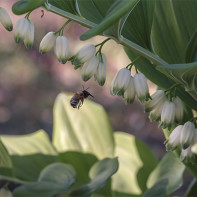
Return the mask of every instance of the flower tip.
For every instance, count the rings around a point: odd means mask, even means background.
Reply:
[[[82,75],[83,82],[84,80],[85,82],[89,80],[90,78],[90,76],[88,75]]]
[[[67,61],[68,60],[59,59],[58,60],[61,64],[65,64]]]
[[[9,25],[11,26],[7,26],[6,28],[8,31],[12,31],[13,29],[13,25]]]

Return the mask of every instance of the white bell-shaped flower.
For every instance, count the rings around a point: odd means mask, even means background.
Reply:
[[[56,40],[55,51],[55,53],[60,63],[61,62],[63,64],[65,64],[67,61],[69,57],[69,44],[67,38],[64,36],[58,36]]]
[[[169,139],[166,141],[166,143],[167,141],[166,146],[167,151],[173,151],[180,143],[180,137],[182,132],[183,126],[184,125],[180,125],[178,126],[173,130],[169,136]]]
[[[150,98],[148,85],[147,83],[146,76],[145,78],[144,74],[140,73],[136,73],[134,77],[134,82],[136,93],[138,98],[141,103],[144,103],[144,101],[148,101],[149,97]]]
[[[14,36],[16,44],[17,43],[18,43],[24,40],[26,36],[29,26],[29,22],[28,19],[24,18],[20,18],[17,22],[15,28]]]
[[[194,161],[196,159],[194,158],[195,154],[191,151],[191,146],[190,146],[186,149],[182,149],[180,157],[181,161],[183,161],[187,163],[190,162]]]
[[[175,112],[176,108],[174,102],[172,102],[168,100],[167,99],[164,103],[162,110],[161,117],[161,122],[160,126],[162,126],[164,128],[169,127],[167,126],[171,127],[175,120]]]
[[[131,102],[132,104],[135,98],[135,89],[134,80],[132,76],[130,76],[130,79],[129,84],[127,88],[124,93],[124,98],[126,102],[127,103],[131,104]]]
[[[158,103],[160,104],[156,105],[154,109],[150,112],[149,117],[151,121],[159,121],[161,119],[161,115],[163,107],[163,103]]]
[[[163,105],[166,100],[167,99],[164,91],[162,90],[158,90],[152,95],[151,96],[152,99],[146,102],[145,105],[145,111],[148,112],[149,112],[155,109],[158,105],[162,105],[163,107]]]
[[[0,8],[0,21],[3,26],[9,31],[12,31],[13,27],[13,25],[10,17],[8,13],[5,8],[1,7]]]
[[[41,41],[39,48],[39,52],[42,53],[42,54],[47,52],[51,50],[55,45],[56,40],[56,36],[54,32],[48,32],[43,38]]]
[[[24,43],[27,49],[28,47],[28,49],[31,48],[32,48],[34,41],[34,25],[32,21],[30,20],[28,20],[28,28],[26,34],[24,38]]]
[[[181,133],[180,139],[180,143],[183,149],[187,149],[192,143],[193,145],[195,134],[195,125],[191,122],[189,121],[185,123],[183,127],[183,129]]]
[[[104,54],[102,52],[101,57],[99,54],[99,62],[97,70],[94,76],[95,80],[97,80],[99,84],[99,85],[103,86],[105,82],[106,78],[106,58]]]
[[[0,197],[13,197],[13,194],[11,193],[12,192],[3,188],[1,188],[0,191]]]
[[[72,63],[77,66],[81,66],[84,63],[89,60],[94,56],[95,56],[96,51],[96,47],[92,44],[87,44],[77,51],[77,53],[73,56]]]
[[[92,76],[96,73],[99,62],[98,58],[95,56],[93,56],[89,61],[85,62],[82,68],[82,79],[85,81],[89,80]]]
[[[111,94],[114,95],[124,96],[124,92],[125,92],[128,86],[130,81],[130,77],[131,75],[130,70],[126,68],[122,68],[116,75],[113,79],[111,85]]]
[[[175,116],[175,121],[178,123],[182,121],[184,112],[183,104],[180,98],[179,97],[175,97],[173,101],[174,102],[176,107]]]

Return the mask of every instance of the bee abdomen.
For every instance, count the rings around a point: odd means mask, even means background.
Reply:
[[[77,99],[73,99],[73,97],[70,101],[71,106],[74,108],[76,108],[79,102],[79,100]]]

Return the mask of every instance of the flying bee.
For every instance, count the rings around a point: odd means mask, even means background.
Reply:
[[[85,91],[83,86],[83,91],[82,91],[79,93],[75,93],[73,97],[71,98],[70,103],[73,108],[78,108],[78,109],[83,105],[84,99],[88,98],[88,96],[90,96],[94,98],[94,96],[90,94],[87,90],[88,89],[88,87]]]

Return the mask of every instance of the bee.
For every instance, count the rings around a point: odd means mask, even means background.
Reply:
[[[94,98],[94,96],[90,94],[87,90],[88,88],[85,90],[84,91],[84,86],[83,89],[80,93],[75,93],[73,97],[72,97],[70,101],[70,105],[74,108],[78,108],[78,109],[83,105],[84,99],[88,98],[90,96]]]

